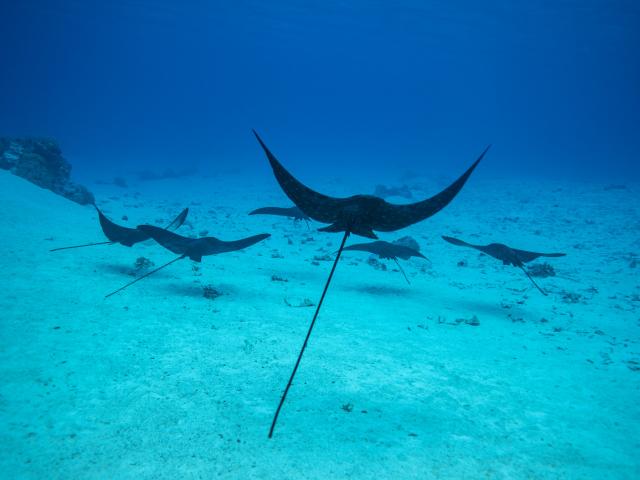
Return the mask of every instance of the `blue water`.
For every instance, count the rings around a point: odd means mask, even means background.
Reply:
[[[191,2],[187,5],[166,1],[26,1],[2,3],[0,41],[4,71],[0,83],[0,131],[13,136],[41,132],[58,138],[79,173],[134,165],[196,163],[203,169],[231,164],[249,168],[265,166],[250,134],[251,127],[277,138],[282,153],[301,171],[334,168],[359,170],[393,163],[411,170],[438,163],[437,158],[452,158],[460,168],[488,142],[497,146],[484,174],[639,178],[640,131],[640,8],[635,1],[489,2],[333,2]]]
[[[0,479],[175,479],[179,478],[364,479],[640,479],[640,87],[640,1],[341,1],[277,2],[20,0],[0,2],[0,437]],[[281,162],[306,184],[330,196],[372,193],[375,186],[404,187],[413,197],[390,197],[392,203],[412,202],[435,195],[463,173],[490,143],[491,149],[454,200],[436,215],[395,232],[376,231],[385,242],[405,237],[425,255],[394,261],[357,250],[344,251],[272,440],[268,429],[343,235],[317,231],[326,223],[247,214],[260,206],[290,206],[251,130],[256,129]],[[148,239],[129,247],[117,244],[53,251],[57,247],[107,241],[93,206],[73,203],[59,195],[61,184],[42,187],[38,156],[22,155],[23,169],[7,166],[25,152],[4,137],[53,137],[73,167],[72,179],[92,191],[97,205],[111,221],[130,229],[144,223],[165,226],[186,206],[190,210],[177,235],[235,240],[265,233],[255,245],[190,261]],[[566,253],[528,263],[540,291],[522,271],[472,249],[444,242],[443,235],[480,245],[498,242],[523,250]],[[107,294],[169,261],[168,267],[106,299]],[[163,173],[167,168],[186,175],[148,181],[139,172]],[[370,241],[353,234],[346,245]]]

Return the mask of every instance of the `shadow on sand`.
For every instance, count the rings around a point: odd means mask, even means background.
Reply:
[[[405,297],[410,296],[414,293],[408,288],[401,286],[396,287],[392,286],[385,286],[369,284],[357,284],[343,287],[346,290],[354,291],[378,296],[378,295],[387,296],[403,296]]]

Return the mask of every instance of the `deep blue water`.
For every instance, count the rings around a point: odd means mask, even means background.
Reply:
[[[351,478],[640,479],[640,330],[640,1],[288,1],[0,0],[0,135],[56,137],[78,180],[93,191],[97,204],[112,221],[130,228],[145,222],[164,226],[186,206],[190,211],[179,235],[237,240],[265,232],[271,236],[245,249],[206,256],[200,264],[181,258],[174,238],[162,248],[149,239],[129,248],[109,243],[94,208],[75,204],[0,170],[0,421],[0,479]],[[375,216],[393,222],[386,209],[352,213],[348,226],[353,236],[315,231],[326,224],[247,214],[264,205],[289,205],[250,129],[254,128],[298,179],[326,194],[371,193],[374,182],[396,186],[405,174],[417,200],[442,189],[465,170],[489,142],[493,147],[454,201],[435,217],[392,232],[376,229],[383,241],[410,236],[425,256],[396,262],[349,249],[340,257],[340,239],[349,246],[366,241],[355,228]],[[450,245],[443,234],[479,245],[501,241],[518,249],[567,254],[542,257],[523,272],[473,249]],[[164,182],[131,182],[129,191],[108,182],[116,176],[193,166],[205,173],[236,171],[244,175],[202,175]],[[311,318],[318,320],[271,442],[266,434]],[[40,184],[49,179],[24,155],[12,170]],[[17,158],[14,144],[0,159],[3,169]],[[92,248],[59,248],[97,242]]]
[[[323,170],[398,169],[457,173],[490,142],[495,147],[479,175],[509,175],[616,180],[640,179],[640,3],[633,1],[533,1],[529,2],[407,1],[220,2],[21,0],[0,5],[0,48],[3,70],[0,80],[0,134],[54,136],[80,176],[88,177],[151,167],[197,164],[203,171],[241,167],[268,174],[266,163],[249,130],[258,128],[285,163],[298,173],[321,174]]]

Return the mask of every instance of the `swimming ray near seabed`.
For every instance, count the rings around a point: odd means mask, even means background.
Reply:
[[[329,232],[345,232],[328,278],[291,375],[282,395],[278,406],[274,415],[268,437],[272,438],[279,415],[300,363],[346,241],[351,234],[377,239],[374,230],[388,232],[401,229],[430,217],[449,204],[462,188],[471,174],[488,151],[488,146],[466,172],[444,190],[432,197],[423,201],[404,205],[392,204],[381,198],[370,195],[356,195],[346,198],[335,198],[314,191],[297,180],[283,167],[254,130],[253,132],[267,157],[277,181],[284,192],[297,207],[312,219],[330,225],[319,230]]]
[[[137,243],[150,239],[148,235],[136,228],[125,227],[117,224],[108,219],[94,203],[99,216],[99,220],[103,233],[109,240],[105,242],[98,242],[72,246],[60,247],[51,249],[50,252],[58,251],[62,250],[80,248],[89,246],[119,244],[130,247]],[[185,221],[190,210],[186,207],[176,218],[165,227],[165,230],[177,230]]]
[[[516,249],[500,243],[493,243],[486,245],[476,245],[448,236],[441,236],[444,240],[451,244],[475,249],[485,254],[502,261],[504,265],[510,265],[518,267],[522,270],[536,288],[544,295],[548,295],[533,279],[529,273],[524,267],[524,264],[534,260],[540,257],[561,257],[567,255],[564,253],[540,253]]]
[[[107,298],[121,291],[177,261],[187,257],[196,262],[201,262],[203,256],[225,253],[244,249],[270,237],[270,234],[260,234],[233,241],[225,241],[212,237],[189,238],[171,232],[161,228],[149,225],[143,225],[136,227],[143,233],[154,240],[163,247],[180,256],[132,281],[105,296]]]
[[[309,217],[296,206],[292,207],[264,207],[256,209],[250,212],[249,215],[271,215],[282,216],[286,217],[291,218],[296,222],[300,220],[304,220],[309,230]]]
[[[429,259],[418,251],[410,247],[404,245],[382,241],[374,241],[374,242],[354,244],[344,248],[345,251],[363,251],[378,255],[379,258],[392,260],[395,262],[408,284],[411,284],[406,274],[400,265],[397,259],[400,258],[404,260],[408,260],[412,257],[419,257],[427,260]]]

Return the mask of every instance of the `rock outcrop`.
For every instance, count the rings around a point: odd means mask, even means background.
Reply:
[[[82,205],[94,203],[94,196],[86,187],[72,182],[70,178],[71,166],[64,158],[56,141],[48,138],[18,138],[0,137],[0,168],[7,170],[41,187],[49,190]]]

